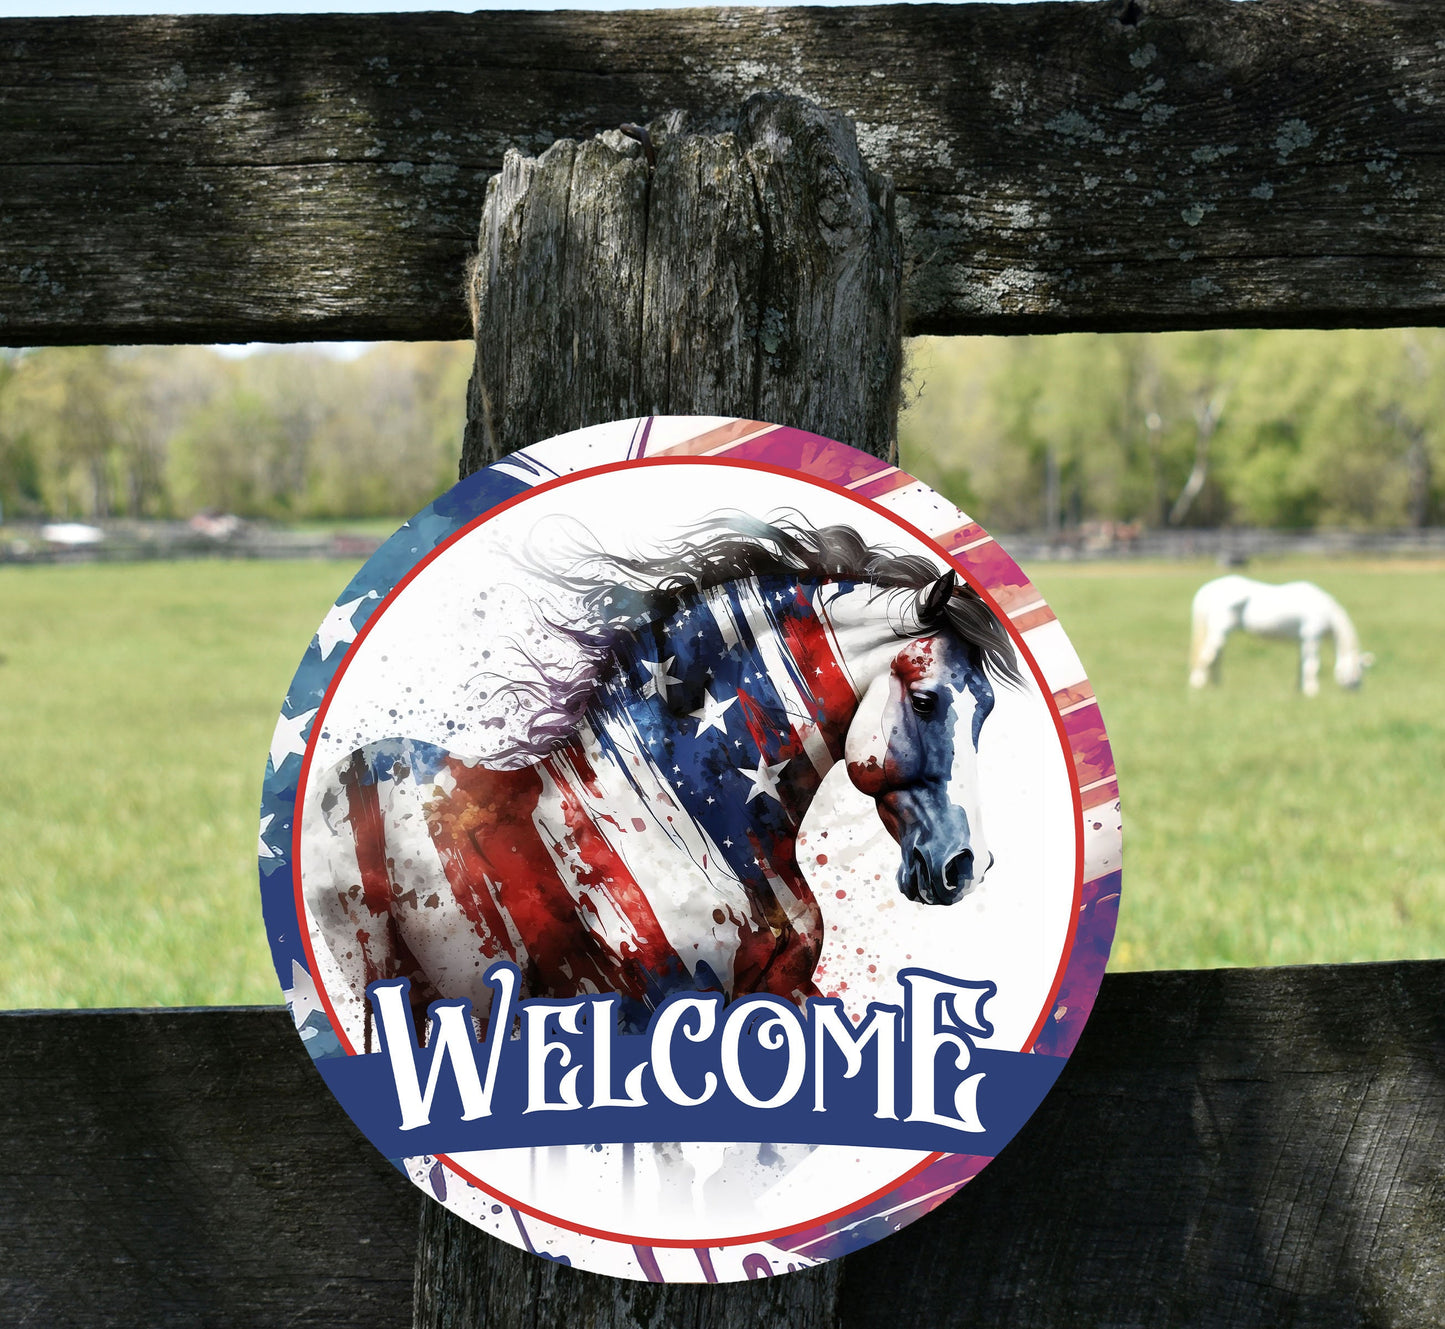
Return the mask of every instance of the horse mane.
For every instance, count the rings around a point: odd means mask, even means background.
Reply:
[[[1022,681],[1009,635],[976,591],[960,579],[942,606],[930,611],[925,600],[944,572],[929,558],[867,543],[853,527],[843,524],[812,528],[799,513],[779,513],[770,521],[734,512],[717,514],[685,530],[671,548],[654,556],[603,553],[589,534],[576,548],[572,570],[562,572],[533,565],[537,574],[574,598],[581,608],[580,621],[544,618],[547,630],[579,651],[581,659],[569,666],[549,666],[532,656],[536,679],[505,684],[497,691],[513,694],[531,711],[527,734],[491,758],[497,762],[540,760],[572,736],[593,693],[608,673],[615,644],[641,627],[672,615],[682,599],[731,582],[776,575],[919,591],[914,604],[922,627],[949,630],[968,645],[986,671],[1005,684],[1020,686]]]

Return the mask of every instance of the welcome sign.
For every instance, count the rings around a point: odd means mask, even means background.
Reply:
[[[501,1239],[596,1272],[657,1281],[723,1281],[782,1273],[842,1255],[921,1217],[979,1172],[1042,1100],[1076,1041],[1101,980],[1119,900],[1120,821],[1112,760],[1092,691],[1057,621],[1017,567],[973,521],[894,466],[805,432],[740,419],[654,418],[613,423],[537,444],[462,482],[398,531],[361,570],[323,622],[287,695],[268,762],[260,844],[263,904],[275,959],[298,1030],[332,1092],[383,1154],[437,1200]]]

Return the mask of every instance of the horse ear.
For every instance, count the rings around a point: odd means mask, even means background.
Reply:
[[[922,596],[919,611],[921,620],[925,624],[935,623],[941,618],[948,603],[955,591],[957,582],[957,574],[953,569],[949,569],[932,584]]]

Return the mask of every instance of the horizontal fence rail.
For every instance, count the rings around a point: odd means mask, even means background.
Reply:
[[[1021,564],[1044,560],[1143,559],[1178,560],[1212,559],[1226,566],[1244,566],[1253,560],[1292,557],[1362,557],[1438,559],[1445,556],[1445,526],[1388,531],[1338,529],[1305,531],[1252,528],[1145,529],[1131,523],[1097,522],[1052,533],[1041,532],[1001,533],[997,541]]]
[[[721,129],[758,90],[794,92],[854,119],[865,156],[896,182],[909,332],[946,333],[1439,323],[1445,310],[1445,3],[1367,4],[1359,0],[1110,0],[1097,4],[456,15],[0,20],[0,345],[465,336],[463,282],[488,180],[505,156],[682,110],[694,128]],[[935,1214],[842,1262],[838,1329],[928,1325],[1408,1326],[1445,1323],[1445,960],[1409,963],[1111,976],[1060,1084],[1000,1160]],[[0,1323],[67,1325],[393,1326],[411,1319],[419,1197],[357,1133],[325,1091],[282,1010],[0,1013]],[[535,1279],[591,1278],[537,1261]]]
[[[1257,559],[1363,557],[1436,560],[1445,557],[1445,526],[1385,531],[1330,529],[1306,531],[1240,527],[1150,530],[1133,523],[1093,522],[1053,532],[1000,532],[996,540],[1017,562],[1155,559],[1170,561],[1210,559],[1227,566],[1244,566]],[[223,534],[207,534],[184,522],[119,519],[96,522],[97,540],[79,543],[47,537],[45,523],[29,522],[0,525],[0,565],[28,566],[83,563],[117,563],[203,559],[263,560],[332,559],[361,563],[381,546],[382,536],[347,530],[343,524],[333,531],[297,531],[246,522]]]
[[[350,532],[341,527],[334,531],[298,531],[247,522],[237,522],[207,531],[187,522],[123,519],[101,521],[87,528],[90,538],[78,540],[48,523],[14,522],[0,525],[0,565],[37,565],[101,562],[135,562],[198,559],[340,559],[359,564],[378,549],[384,537],[371,534]]]
[[[894,1329],[905,1306],[909,1323],[936,1325],[1412,1326],[1445,1323],[1445,961],[1110,975],[1080,1045],[1047,1101],[996,1163],[936,1213],[845,1260],[838,1297],[840,1329]],[[54,1326],[395,1326],[409,1322],[417,1226],[417,1193],[369,1147],[329,1097],[282,1010],[255,1009],[0,1014],[0,1323]],[[552,1281],[596,1276],[549,1268]]]
[[[1440,323],[1445,307],[1445,5],[1328,0],[1109,0],[1096,4],[335,16],[18,19],[0,21],[0,344],[459,337],[466,334],[461,289],[488,179],[509,147],[536,154],[548,144],[683,109],[698,128],[730,123],[746,96],[765,88],[800,94],[854,119],[865,156],[894,179],[907,260],[907,330],[945,334],[1257,325],[1320,326]]]

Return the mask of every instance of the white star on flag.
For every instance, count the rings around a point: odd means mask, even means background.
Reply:
[[[721,702],[714,700],[710,692],[705,689],[703,707],[690,713],[691,717],[699,720],[695,737],[699,737],[708,729],[715,729],[726,735],[725,713],[737,700],[736,696]]]
[[[292,987],[284,991],[283,997],[290,1008],[295,1025],[299,1029],[303,1026],[309,1015],[315,1011],[325,1014],[311,976],[299,963],[293,959]]]
[[[269,752],[272,769],[278,771],[287,758],[292,755],[304,755],[306,745],[301,733],[320,708],[313,708],[307,711],[290,717],[280,716],[273,734]]]
[[[765,757],[760,757],[756,770],[750,770],[746,768],[735,768],[753,783],[745,799],[745,804],[751,802],[753,798],[761,794],[765,794],[780,802],[781,798],[777,790],[777,775],[789,764],[786,759],[774,764],[767,764]]]
[[[329,610],[316,634],[316,639],[323,660],[327,659],[337,646],[354,642],[358,632],[351,620],[357,607],[366,600],[378,598],[376,591],[369,591],[364,595],[350,601],[336,604]]]
[[[268,814],[260,820],[258,836],[258,859],[273,859],[281,856],[266,842],[265,835],[271,823],[275,818],[275,814]]]
[[[642,691],[643,698],[658,694],[665,702],[667,699],[667,687],[672,684],[679,684],[681,680],[670,675],[669,671],[677,658],[673,656],[663,662],[643,660],[641,662],[650,672],[652,676],[643,686]]]

